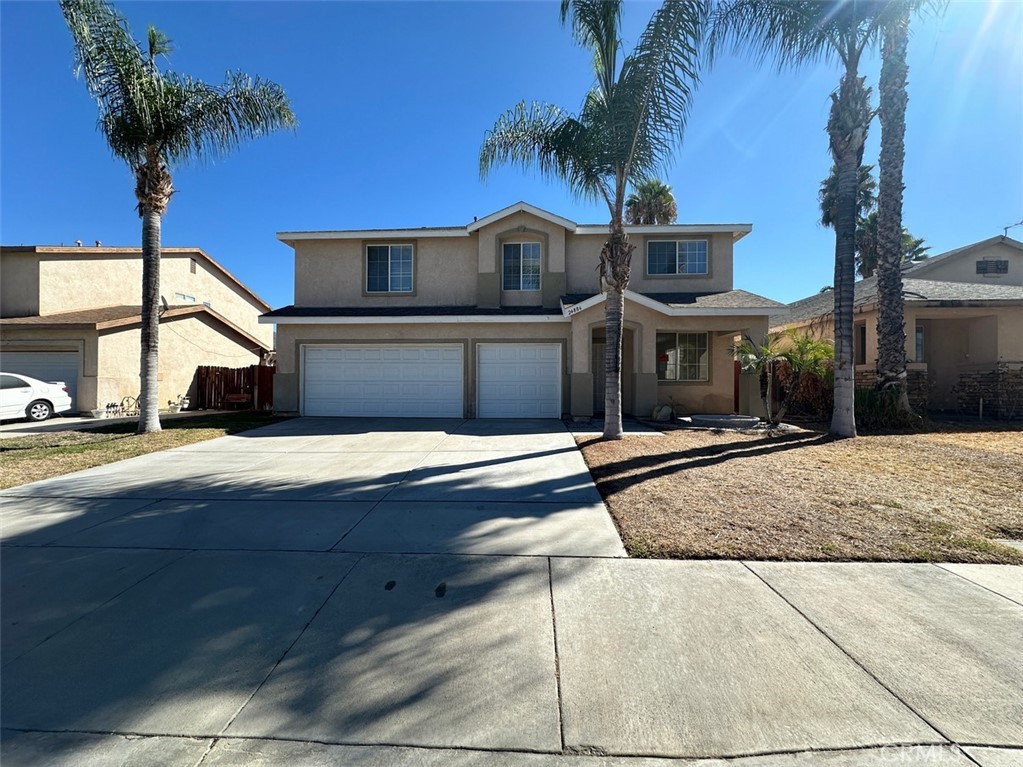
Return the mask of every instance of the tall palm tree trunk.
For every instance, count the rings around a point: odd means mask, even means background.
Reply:
[[[139,416],[138,433],[150,433],[162,431],[159,416],[159,389],[158,385],[159,365],[160,274],[161,240],[161,216],[151,207],[145,206],[142,216],[142,249],[143,273],[141,346]]]
[[[878,310],[877,325],[878,345],[877,388],[895,390],[899,411],[912,413],[908,398],[906,363],[904,305],[901,265],[903,257],[902,213],[903,193],[903,169],[905,153],[905,118],[907,102],[907,50],[909,15],[908,5],[903,4],[898,17],[885,29],[882,45],[882,63],[879,82],[879,116],[881,124],[881,141],[879,159],[879,192],[877,222],[877,276]]]
[[[606,289],[605,306],[605,328],[606,336],[605,359],[605,420],[603,438],[607,440],[623,439],[621,388],[622,364],[622,346],[624,315],[624,293],[628,285],[631,271],[631,256],[633,247],[629,242],[623,226],[620,208],[619,214],[610,224],[610,236],[601,253],[600,275]]]
[[[870,119],[869,92],[864,86],[863,78],[857,76],[855,62],[848,66],[837,93],[833,94],[828,129],[831,150],[837,173],[837,190],[834,227],[836,234],[834,295],[835,340],[834,409],[830,432],[835,437],[856,437],[854,405],[855,384],[853,346],[853,308],[854,298],[856,207],[858,171],[862,158],[867,129]]]
[[[161,221],[174,191],[169,171],[157,151],[151,147],[146,153],[146,161],[136,168],[136,196],[142,221],[142,248],[143,276],[141,318],[142,322],[141,335],[139,416],[138,433],[152,433],[161,431],[159,416],[159,348]]]

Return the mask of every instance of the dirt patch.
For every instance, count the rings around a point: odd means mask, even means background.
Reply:
[[[160,433],[141,435],[135,433],[137,426],[134,422],[122,422],[92,429],[73,430],[0,440],[0,490],[137,456],[203,441],[267,425],[285,419],[257,412],[241,412],[166,420]]]
[[[837,441],[810,430],[777,434],[694,431],[671,431],[660,437],[629,437],[613,443],[585,437],[578,442],[631,556],[666,558],[715,558],[771,560],[951,561],[1023,564],[1023,553],[993,542],[993,538],[1023,539],[1023,432],[1017,429],[989,431],[950,426],[937,433],[873,436]]]

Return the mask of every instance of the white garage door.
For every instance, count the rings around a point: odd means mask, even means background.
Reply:
[[[79,354],[75,352],[4,352],[0,356],[0,365],[4,372],[21,374],[44,381],[64,381],[72,400],[72,411],[78,410],[77,395],[77,385],[79,369]]]
[[[420,346],[354,346],[306,347],[303,382],[304,416],[352,416],[463,417],[463,355],[461,346],[426,345]]]
[[[480,418],[561,418],[561,344],[479,344],[478,348],[478,393]]]

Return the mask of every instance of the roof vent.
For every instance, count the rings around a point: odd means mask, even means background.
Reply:
[[[83,242],[79,239],[78,238],[75,242],[76,246],[78,247],[82,247]]]
[[[95,240],[95,247],[101,247],[101,241],[99,240]]]

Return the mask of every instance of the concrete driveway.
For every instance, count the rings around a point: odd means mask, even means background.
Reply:
[[[737,757],[728,767],[1019,764],[1023,751],[1023,594],[1019,567],[628,561],[569,433],[557,422],[298,420],[26,486],[2,493],[2,760],[4,765],[453,765],[598,766],[714,764],[703,759]]]

